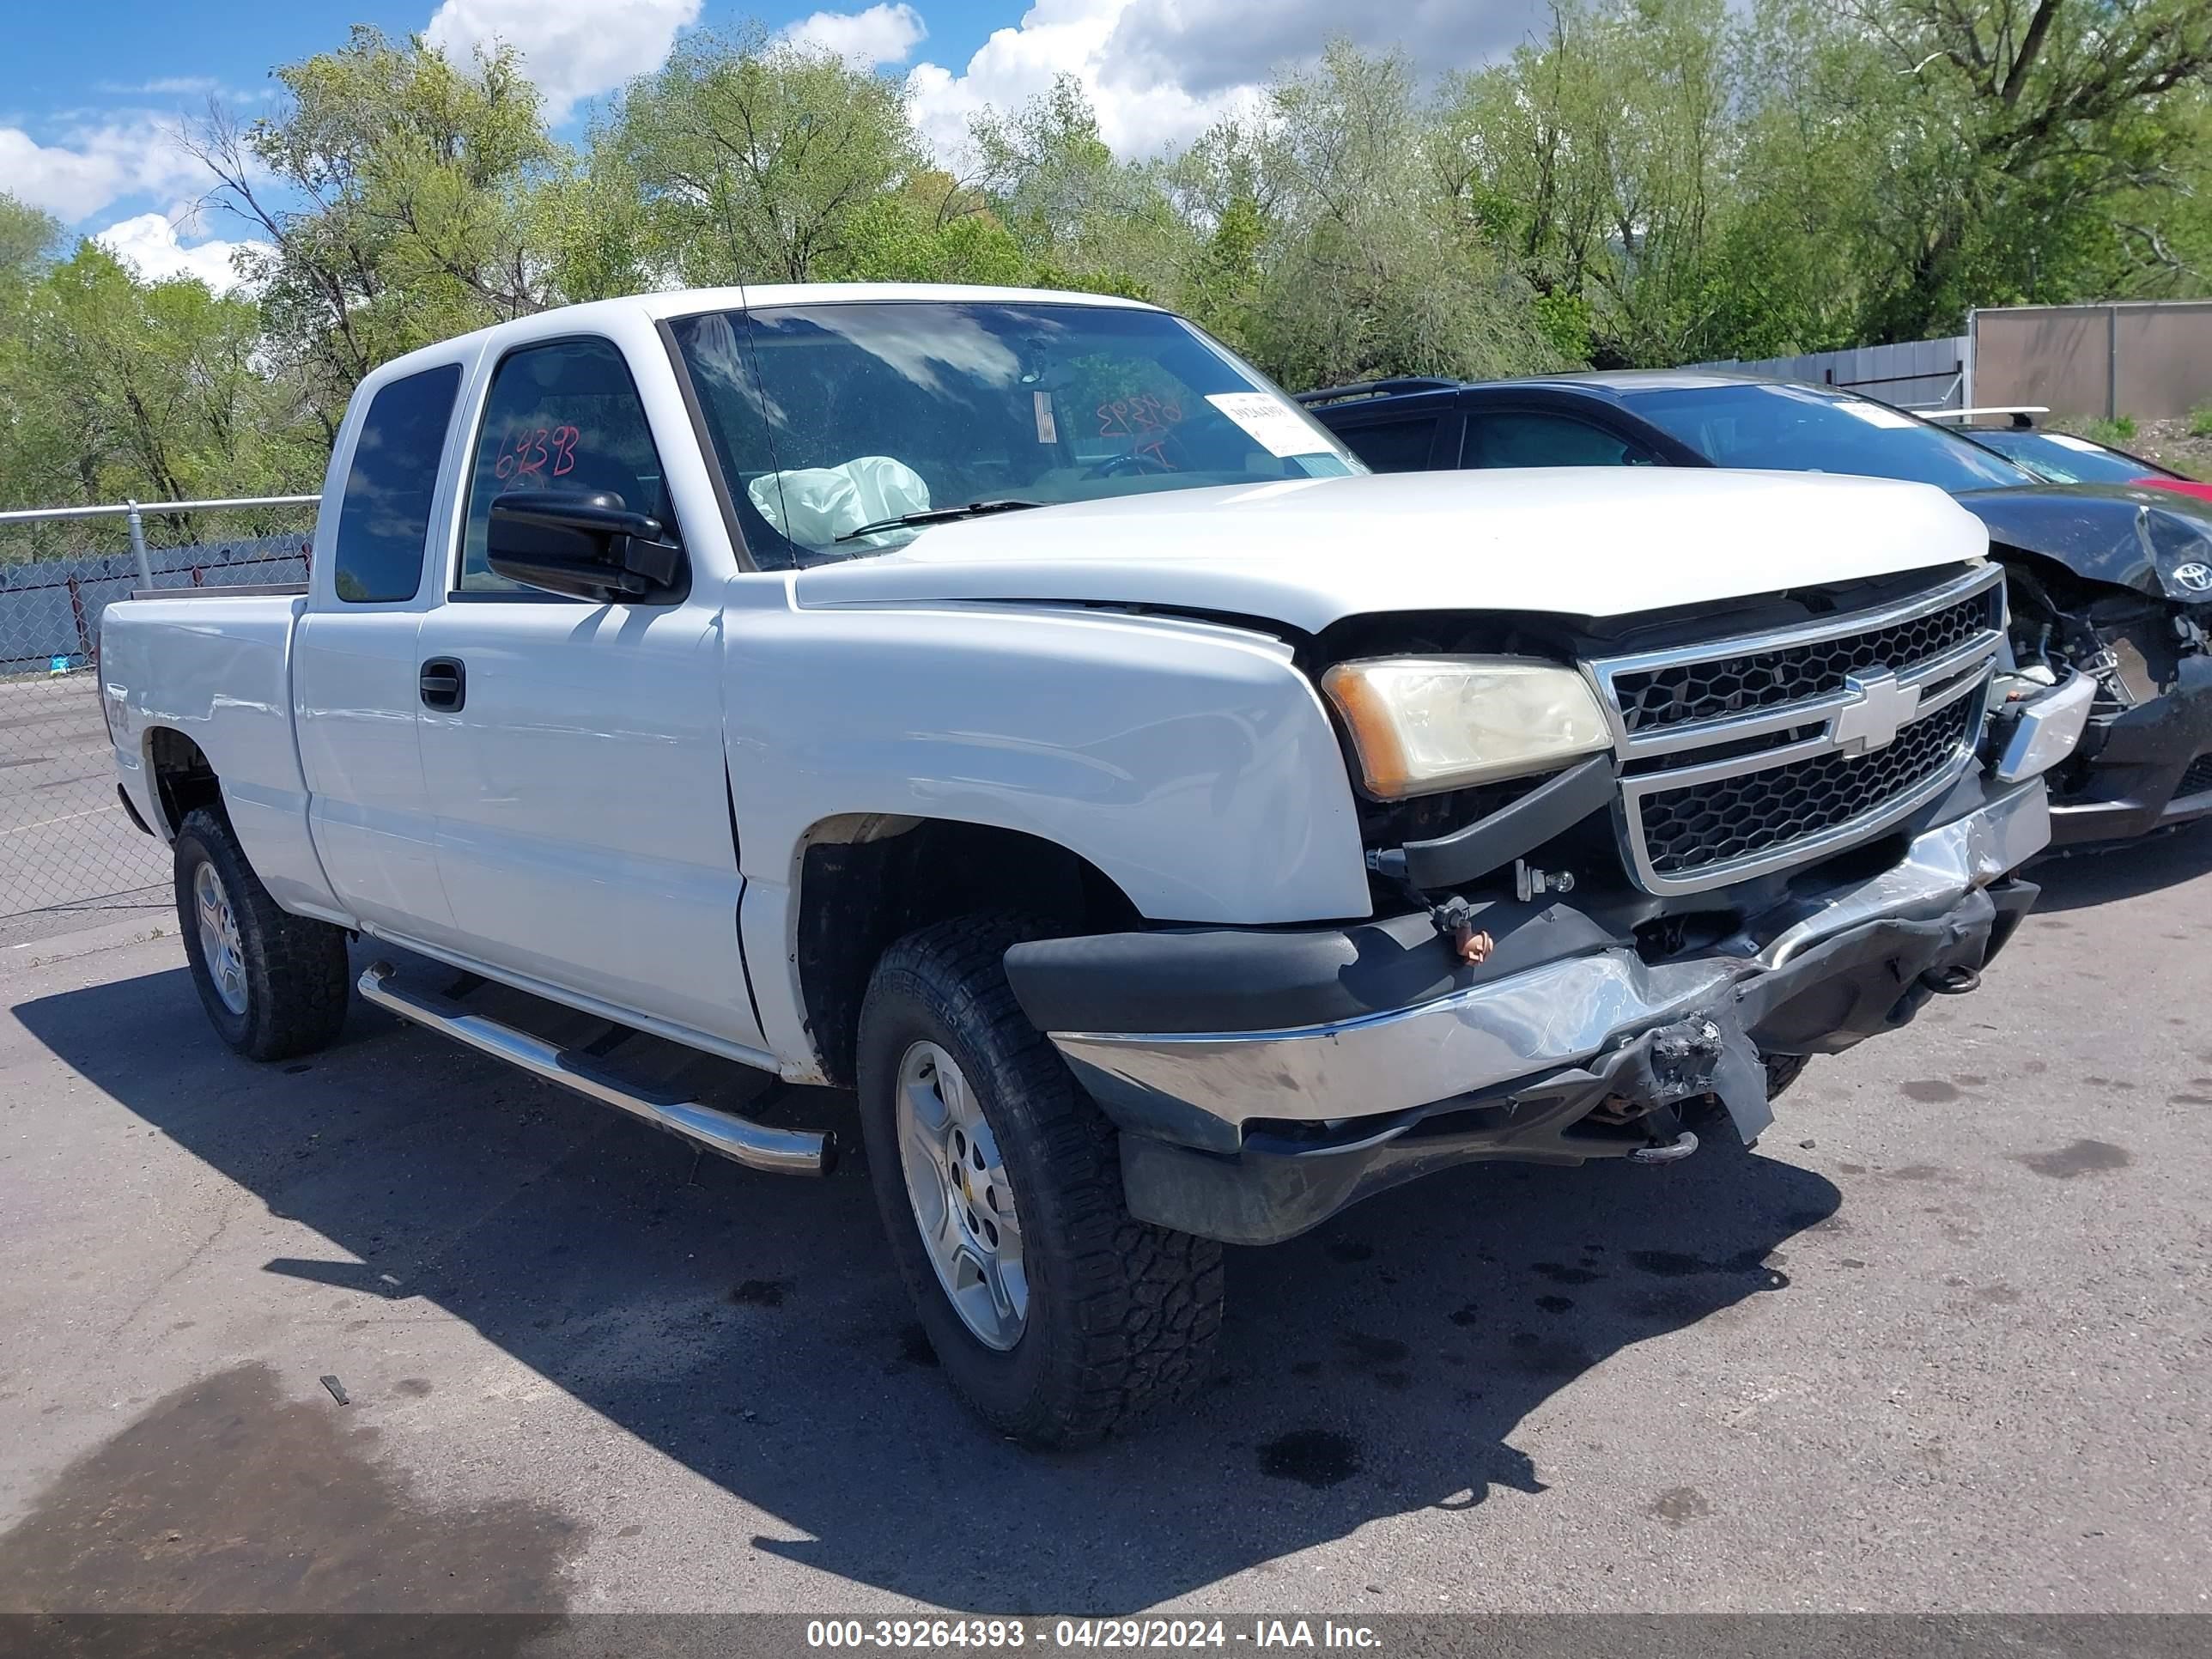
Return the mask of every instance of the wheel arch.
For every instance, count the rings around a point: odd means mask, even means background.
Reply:
[[[228,817],[220,777],[204,751],[192,738],[173,726],[151,725],[142,734],[142,757],[151,787],[148,792],[158,821],[155,826],[165,842],[173,842],[185,817],[192,810],[205,807]]]
[[[1140,911],[1124,890],[1093,862],[1057,842],[1029,832],[966,820],[850,813],[823,818],[810,827],[799,848],[789,954],[805,1028],[824,1077],[842,1086],[853,1083],[860,1004],[876,963],[893,942],[916,930],[963,914],[987,910],[1013,911],[1054,933],[1110,932],[1140,925]]]

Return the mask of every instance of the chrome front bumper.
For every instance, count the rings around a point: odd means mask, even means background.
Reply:
[[[1329,1024],[1259,1031],[1142,1034],[1052,1030],[1050,1039],[1108,1114],[1125,1122],[1159,1121],[1164,1103],[1236,1127],[1253,1120],[1335,1124],[1499,1093],[1517,1081],[1582,1065],[1649,1030],[1742,1002],[1766,975],[1786,978],[1850,934],[1936,925],[1977,904],[1986,935],[1990,902],[1973,896],[2044,848],[2051,826],[2040,777],[2011,787],[1976,811],[1919,835],[1900,861],[1875,875],[1784,902],[1709,954],[1651,965],[1626,945],[1566,957],[1428,1000]],[[1749,1105],[1723,1094],[1747,1134]]]

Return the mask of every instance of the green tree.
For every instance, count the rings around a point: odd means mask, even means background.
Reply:
[[[192,277],[144,283],[106,250],[87,240],[69,259],[49,264],[8,298],[11,325],[0,353],[0,397],[11,416],[0,428],[0,492],[8,506],[57,506],[303,492],[317,488],[325,457],[317,422],[293,386],[266,374],[259,359],[263,321],[252,299],[237,292],[218,297]],[[70,526],[9,542],[10,550],[120,540],[120,528]],[[165,515],[151,526],[169,539],[190,539],[198,530],[185,515]],[[290,521],[277,515],[246,522],[226,518],[223,528],[253,531]]]
[[[1211,149],[1230,173],[1225,203],[1249,202],[1234,217],[1225,204],[1212,229],[1243,236],[1266,226],[1265,245],[1249,252],[1219,247],[1261,272],[1244,319],[1244,343],[1264,368],[1293,386],[1410,372],[1484,377],[1555,367],[1561,355],[1540,323],[1530,285],[1500,264],[1449,187],[1446,125],[1415,94],[1413,68],[1401,54],[1365,57],[1340,40],[1328,46],[1317,69],[1271,86],[1263,118],[1247,132],[1215,134]],[[1244,185],[1233,183],[1240,154],[1249,160]]]
[[[1033,280],[1029,264],[1012,234],[981,197],[941,171],[922,170],[908,177],[898,189],[878,193],[850,217],[838,250],[824,261],[818,275],[833,281],[909,281],[1017,285]]]
[[[2112,228],[2126,262],[2116,287],[2129,297],[2160,298],[2200,297],[2212,293],[2212,86],[2199,82],[2177,99],[2167,114],[2177,138],[2152,178],[2117,195],[2111,205]]]
[[[836,267],[864,222],[881,235],[868,210],[925,167],[898,86],[825,53],[774,41],[755,25],[734,35],[702,31],[681,40],[662,68],[627,88],[616,118],[594,142],[640,191],[651,225],[653,255],[673,280],[700,286],[747,281],[806,281]]]
[[[1498,66],[1454,82],[1445,107],[1444,184],[1462,214],[1540,292],[1546,331],[1563,350],[1614,364],[1671,363],[1723,356],[1766,355],[1824,331],[1817,306],[1788,281],[1802,255],[1800,205],[1789,198],[1798,175],[1769,180],[1770,199],[1755,201],[1747,183],[1771,172],[1771,161],[1759,153],[1753,48],[1720,0],[1613,0],[1591,8],[1560,0],[1548,36]]]
[[[52,216],[0,192],[0,507],[23,507],[83,501],[76,443],[70,432],[63,384],[49,378],[52,354],[40,349],[52,301],[46,283],[63,229]],[[10,547],[37,532],[28,531],[10,540]]]
[[[1839,137],[1843,156],[1869,178],[1858,228],[1864,296],[1860,327],[1872,338],[1913,338],[1955,330],[1971,306],[2105,297],[2154,251],[2154,236],[2130,235],[2114,216],[2123,201],[2152,208],[2150,224],[2179,203],[2176,158],[2203,155],[2197,99],[2212,69],[2212,9],[2201,0],[1858,0],[1832,9],[1804,0],[1768,0],[1784,8],[1790,25],[1820,44],[1802,59],[1805,79],[1783,90]]]
[[[1043,287],[1074,289],[1158,300],[1167,298],[1174,287],[1174,270],[1192,241],[1188,228],[1176,216],[1157,169],[1118,161],[1103,141],[1094,111],[1079,81],[1063,74],[1048,92],[1009,112],[987,111],[971,125],[970,138],[977,156],[975,179],[1030,265],[1030,280]]]
[[[537,309],[559,297],[550,281],[554,268],[532,238],[544,222],[532,195],[555,176],[556,153],[541,123],[538,94],[507,46],[458,67],[417,36],[395,46],[376,29],[356,25],[346,46],[276,70],[285,100],[277,113],[242,128],[214,106],[190,138],[216,178],[214,199],[246,221],[272,250],[251,262],[275,355],[301,378],[330,432],[350,389],[372,367],[418,346]]]
[[[15,286],[29,280],[49,258],[62,238],[62,227],[52,215],[0,191],[0,284]]]

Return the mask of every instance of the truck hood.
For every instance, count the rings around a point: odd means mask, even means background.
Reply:
[[[1855,477],[1694,469],[1590,468],[1359,476],[1158,492],[1018,512],[931,528],[896,551],[808,569],[796,576],[797,603],[817,606],[917,601],[1008,600],[1134,605],[1264,618],[1312,633],[1350,616],[1428,610],[1534,612],[1597,618],[1966,562],[1986,552],[1987,535],[1976,518],[1931,486]]]
[[[2212,601],[2212,501],[2148,484],[2048,484],[1963,493],[1958,501],[1984,521],[2000,554],[2008,547],[2052,559],[2081,578],[2120,586],[2191,606]]]

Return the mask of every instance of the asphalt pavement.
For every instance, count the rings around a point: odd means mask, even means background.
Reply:
[[[289,1066],[253,1066],[221,1047],[193,997],[171,920],[139,917],[0,951],[0,1609],[897,1612],[1799,1610],[2203,1612],[2212,1584],[2212,835],[2044,866],[2046,900],[1974,996],[1937,1000],[1910,1030],[1812,1066],[1755,1151],[1721,1141],[1667,1169],[1476,1167],[1388,1194],[1291,1245],[1232,1254],[1219,1373],[1194,1408],[1093,1453],[1040,1456],[991,1438],[948,1395],[894,1283],[859,1169],[811,1183],[745,1172],[358,1006],[339,1047]],[[845,1102],[817,1093],[778,1106],[794,1119],[844,1121]]]

